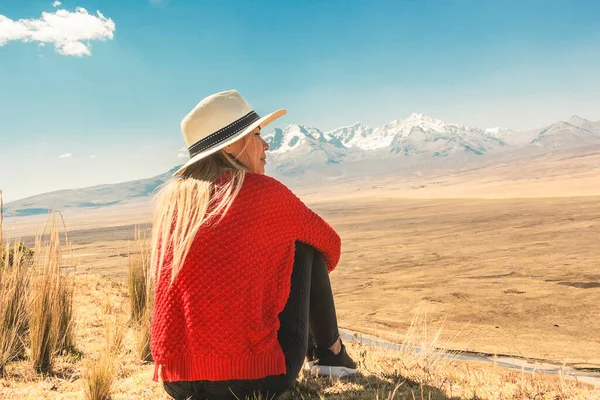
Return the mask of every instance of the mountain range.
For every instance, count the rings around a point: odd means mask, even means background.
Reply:
[[[408,168],[423,168],[429,165],[457,165],[479,160],[488,160],[515,154],[525,155],[559,151],[600,144],[600,121],[592,122],[577,116],[540,129],[524,132],[499,127],[483,129],[448,123],[421,113],[414,113],[402,120],[395,120],[376,128],[372,128],[358,122],[352,125],[324,132],[316,128],[303,125],[290,125],[283,129],[278,128],[263,136],[269,145],[267,173],[280,178],[309,180],[317,176],[355,176]],[[135,181],[47,193],[15,201],[5,205],[6,216],[24,216],[48,213],[48,209],[91,208],[104,207],[150,197],[160,185],[167,181],[177,167],[155,177]]]
[[[566,122],[561,121],[545,128],[524,132],[499,127],[483,129],[448,123],[420,113],[414,113],[404,120],[395,120],[376,128],[371,128],[358,122],[350,126],[323,132],[316,128],[303,125],[290,125],[283,129],[276,129],[264,137],[270,147],[269,155],[275,168],[273,172],[288,176],[298,176],[317,166],[345,163],[369,159],[395,158],[396,163],[401,163],[408,157],[424,160],[435,158],[451,158],[454,163],[471,160],[476,158],[513,152],[535,152],[574,148],[594,144],[600,144],[600,121],[594,122],[575,116]]]

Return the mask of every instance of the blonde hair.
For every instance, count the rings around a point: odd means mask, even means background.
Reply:
[[[172,283],[183,266],[185,259],[200,228],[205,224],[218,223],[225,215],[241,188],[248,168],[235,158],[221,150],[189,166],[180,176],[169,181],[162,187],[155,197],[151,245],[151,265],[154,269],[154,277],[157,283],[165,266],[165,260],[168,254],[171,258],[170,264],[171,270],[170,282]],[[226,178],[222,184],[215,184],[216,179],[226,173]]]

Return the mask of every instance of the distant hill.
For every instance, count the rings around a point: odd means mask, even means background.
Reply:
[[[574,148],[597,144],[600,143],[600,123],[593,123],[574,116],[571,120],[573,123],[561,121],[550,126],[540,131],[530,143],[532,145],[550,150]]]
[[[47,214],[52,208],[61,210],[75,208],[97,208],[113,206],[137,199],[150,197],[160,185],[166,182],[179,167],[179,165],[162,174],[154,177],[138,180],[114,184],[108,184],[78,189],[73,189],[51,192],[30,197],[5,204],[4,214],[8,217],[15,216],[19,217],[43,214]]]

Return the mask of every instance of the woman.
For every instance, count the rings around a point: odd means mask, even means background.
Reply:
[[[284,184],[264,175],[268,145],[260,136],[260,129],[286,113],[281,109],[261,119],[236,91],[227,91],[204,98],[182,121],[182,131],[190,152],[190,159],[160,191],[154,218],[151,256],[156,286],[151,338],[151,350],[156,363],[154,381],[162,380],[166,391],[175,399],[242,399],[251,394],[261,394],[273,399],[292,386],[307,356],[312,373],[341,376],[356,373],[356,365],[348,355],[340,339],[328,273],[335,268],[340,256],[340,238],[330,225],[309,209]]]

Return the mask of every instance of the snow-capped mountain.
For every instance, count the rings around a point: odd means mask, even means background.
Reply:
[[[499,150],[507,146],[502,140],[486,134],[483,130],[455,124],[449,124],[422,114],[411,114],[408,119],[394,125],[394,138],[390,145],[390,152],[407,156],[413,154],[422,154],[430,156],[446,156],[459,153],[474,154],[479,156],[491,151]]]
[[[269,145],[270,171],[287,175],[298,175],[315,166],[322,166],[362,160],[412,156],[427,157],[436,157],[459,156],[465,158],[483,155],[492,152],[500,152],[510,147],[501,139],[489,134],[485,130],[447,123],[421,113],[413,113],[407,119],[394,121],[373,129],[358,122],[350,126],[338,128],[324,133],[316,128],[303,125],[290,125],[284,129],[276,129],[264,137]]]
[[[316,128],[303,125],[290,125],[284,129],[276,129],[265,137],[270,146],[271,165],[267,167],[271,172],[287,175],[301,175],[310,169],[369,159],[396,159],[398,163],[404,163],[409,156],[414,166],[416,157],[426,163],[433,158],[446,158],[455,163],[465,162],[490,155],[499,155],[512,150],[518,150],[523,152],[553,150],[559,148],[571,148],[600,143],[600,122],[592,122],[576,116],[572,117],[569,122],[559,122],[549,127],[527,132],[522,132],[500,127],[483,129],[448,123],[421,113],[413,113],[403,120],[395,120],[374,129],[358,122],[352,125],[324,132]]]
[[[454,124],[450,124],[423,114],[414,113],[404,120],[395,120],[382,126],[372,129],[360,123],[323,133],[319,129],[298,125],[291,125],[284,129],[276,129],[265,137],[270,146],[270,151],[273,155],[296,154],[301,158],[315,152],[325,154],[326,163],[338,163],[346,156],[378,150],[377,157],[384,153],[388,155],[398,155],[425,154],[431,156],[447,155],[461,151],[478,155],[508,146],[503,140],[480,129]]]
[[[526,132],[521,132],[506,128],[498,127],[483,129],[448,123],[421,113],[414,113],[404,120],[395,120],[374,129],[358,122],[352,125],[324,132],[316,128],[299,125],[291,125],[284,129],[276,129],[265,138],[270,145],[270,151],[277,161],[289,163],[291,159],[310,161],[311,166],[316,162],[331,164],[372,157],[420,155],[426,157],[432,157],[456,155],[472,155],[481,156],[529,146],[551,149],[564,147],[570,148],[597,143],[600,139],[600,121],[592,122],[576,116],[572,117],[568,122],[561,121],[548,127]]]
[[[384,139],[373,134],[373,130],[357,121],[355,124],[347,127],[341,127],[328,132],[326,133],[331,137],[335,138],[344,146],[349,148],[352,147],[357,147],[366,149],[368,148],[373,149],[387,146]]]
[[[270,146],[270,152],[275,154],[278,153],[283,153],[291,151],[307,151],[319,150],[319,144],[329,143],[335,147],[344,148],[345,146],[329,134],[325,134],[316,128],[308,127],[304,125],[290,125],[284,129],[276,129],[270,134],[265,136],[264,138]]]
[[[460,139],[466,140],[467,136],[485,141],[492,135],[486,135],[484,131],[455,124],[450,124],[421,113],[414,113],[404,120],[395,120],[382,126],[372,129],[360,123],[356,123],[349,127],[340,128],[326,133],[337,138],[347,147],[353,147],[365,150],[387,149],[394,153],[405,153],[399,150],[405,148],[405,144],[411,147],[417,142],[422,141],[423,143],[437,141]],[[425,148],[431,147],[426,143],[423,149],[415,149],[414,154],[428,152]],[[489,146],[493,147],[504,144],[493,140]],[[439,150],[443,150],[440,154],[447,151],[433,146],[436,150],[430,151],[431,155]]]
[[[300,170],[320,165],[337,164],[343,161],[346,156],[352,152],[341,143],[336,137],[326,134],[315,128],[308,127],[303,125],[290,125],[284,129],[275,129],[269,134],[264,136],[264,140],[269,144],[269,153],[268,157],[270,165],[275,165],[276,170],[282,173],[292,174],[296,173]]]

